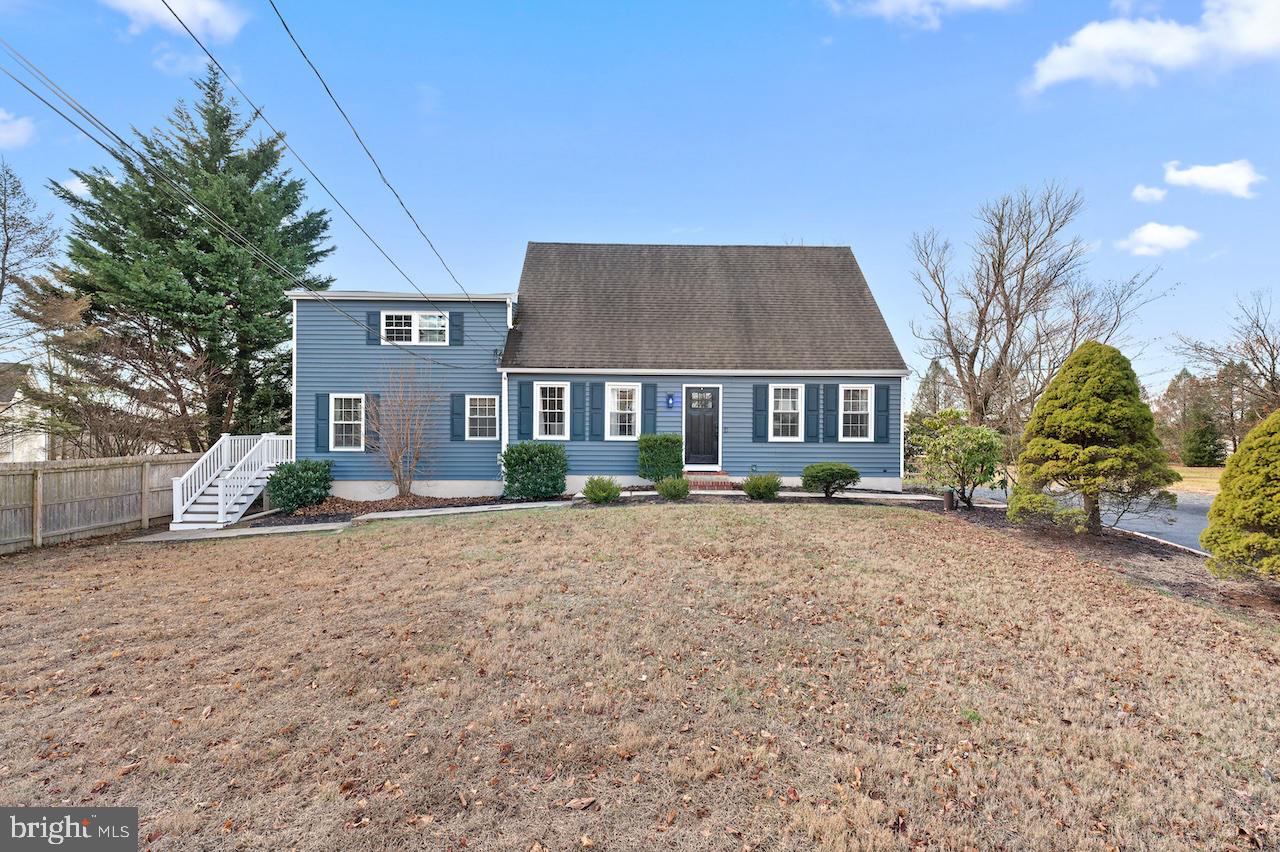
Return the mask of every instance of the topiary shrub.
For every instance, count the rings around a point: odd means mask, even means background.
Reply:
[[[1249,432],[1228,460],[1220,481],[1220,492],[1214,500],[1209,513],[1209,524],[1199,540],[1213,557],[1209,562],[1210,569],[1220,575],[1253,574],[1280,580],[1280,411],[1277,411]]]
[[[269,477],[266,487],[267,495],[273,506],[290,514],[300,508],[320,504],[329,496],[333,480],[331,460],[300,460],[281,464]]]
[[[780,474],[773,472],[759,473],[749,475],[742,483],[742,490],[750,498],[756,500],[773,500],[777,498],[782,484]]]
[[[563,495],[566,488],[565,482],[568,469],[568,461],[565,449],[560,444],[526,441],[510,445],[500,458],[505,483],[504,496],[513,499],[550,499]]]
[[[860,473],[848,464],[836,462],[818,462],[805,467],[802,472],[802,487],[808,492],[821,492],[829,499],[837,492],[852,486],[860,480]]]
[[[621,497],[621,489],[612,477],[592,476],[587,480],[583,489],[583,495],[589,502],[597,504],[612,503]]]
[[[659,495],[667,500],[683,500],[689,495],[690,485],[688,479],[682,477],[668,477],[658,480],[655,487]]]
[[[658,434],[644,434],[638,437],[638,475],[655,483],[662,479],[681,476],[683,472],[683,448],[681,435],[674,433],[662,433]]]

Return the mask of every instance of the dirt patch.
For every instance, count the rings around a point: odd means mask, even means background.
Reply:
[[[148,845],[171,849],[464,849],[468,850],[1023,849],[1273,848],[1280,833],[1280,633],[1122,580],[1124,557],[1107,550],[1095,562],[1061,543],[959,517],[895,506],[800,502],[632,506],[627,511],[527,511],[369,524],[340,533],[155,545],[125,543],[24,554],[5,561],[0,592],[0,800],[10,804],[138,805]]]

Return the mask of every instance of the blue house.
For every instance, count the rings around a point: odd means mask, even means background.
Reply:
[[[503,487],[499,455],[513,441],[558,441],[569,455],[569,489],[578,490],[590,475],[608,475],[625,484],[643,484],[637,473],[637,436],[670,431],[683,436],[685,467],[697,482],[723,484],[754,472],[777,471],[787,484],[798,484],[803,466],[818,461],[845,461],[859,470],[866,489],[901,490],[902,462],[902,381],[908,370],[852,253],[848,247],[642,245],[529,243],[517,293],[473,296],[344,291],[294,291],[294,437],[228,438],[221,457],[174,491],[177,526],[209,525],[209,491],[233,464],[244,468],[218,503],[222,523],[256,493],[272,465],[286,456],[333,461],[334,494],[359,500],[394,496],[395,488],[372,434],[388,393],[402,396],[407,387],[430,398],[424,419],[427,448],[414,485],[415,492],[439,496],[498,495]],[[188,518],[177,510],[187,513],[203,504],[204,517]]]

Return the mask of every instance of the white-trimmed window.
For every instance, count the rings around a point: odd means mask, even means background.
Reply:
[[[381,314],[383,344],[438,345],[449,345],[449,318],[447,312],[429,311],[397,312],[385,311]]]
[[[534,387],[534,439],[555,440],[569,440],[569,383],[535,382]]]
[[[499,437],[498,428],[498,398],[494,395],[467,395],[465,399],[466,407],[466,440],[495,440]]]
[[[365,436],[365,399],[363,394],[330,394],[330,431],[329,450],[334,451],[363,451]]]
[[[639,433],[639,403],[641,388],[640,384],[620,383],[607,383],[605,387],[606,429],[605,440],[636,440]]]
[[[874,439],[872,423],[872,406],[875,392],[873,385],[840,385],[840,426],[839,441],[870,441]]]
[[[802,417],[804,409],[804,385],[769,385],[770,405],[769,411],[770,421],[769,440],[778,442],[792,441],[799,442],[804,440]]]

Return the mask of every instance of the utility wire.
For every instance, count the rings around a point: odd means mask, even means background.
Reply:
[[[471,297],[420,224],[399,193],[387,177],[378,161],[363,139],[345,110],[334,94],[324,77],[294,35],[274,0],[268,0],[287,35],[321,84],[329,98],[337,109],[366,155],[373,165],[383,183],[395,198],[399,205],[455,284],[474,307]],[[481,312],[481,318],[495,334],[499,333]]]
[[[146,168],[169,184],[179,199],[190,205],[194,211],[213,224],[216,230],[236,244],[248,250],[271,271],[283,278],[290,280],[362,329],[376,333],[381,341],[394,346],[427,363],[452,368],[460,366],[441,362],[386,338],[380,329],[363,322],[324,296],[322,290],[301,280],[260,249],[208,208],[161,169],[55,83],[34,64],[0,37],[0,44],[31,73],[38,78],[60,99],[103,133],[134,154]],[[123,165],[127,170],[142,175],[130,159],[95,136],[8,69],[0,67],[2,72]]]
[[[273,125],[260,106],[255,103],[236,80],[225,68],[175,10],[168,0],[161,0],[168,11],[199,47],[222,75],[237,91],[258,118],[278,137],[285,148],[324,191],[332,201],[406,281],[437,311],[444,312],[429,296],[388,253],[380,243],[336,196],[314,170],[290,144],[285,134]]]

